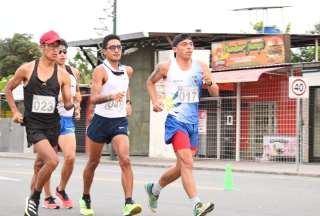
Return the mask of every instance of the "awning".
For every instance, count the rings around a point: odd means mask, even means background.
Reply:
[[[213,78],[216,83],[230,83],[249,82],[254,82],[258,81],[261,75],[265,73],[272,72],[276,71],[280,69],[282,69],[285,67],[276,67],[272,68],[265,68],[253,69],[237,70],[221,72],[215,72],[212,74]]]

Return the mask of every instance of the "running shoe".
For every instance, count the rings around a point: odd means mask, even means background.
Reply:
[[[24,214],[24,216],[38,216],[38,210],[39,204],[39,200],[34,200],[28,197],[26,199],[26,204]]]
[[[93,209],[91,207],[91,200],[89,199],[82,199],[82,197],[79,201],[80,209],[80,214],[82,215],[89,216],[93,216],[95,215]]]
[[[157,209],[158,205],[158,202],[159,196],[154,195],[152,192],[153,183],[146,183],[144,186],[146,192],[148,196],[148,205],[151,211],[155,213]]]
[[[57,186],[56,191],[56,195],[61,202],[64,208],[70,209],[73,208],[73,203],[72,201],[64,190],[59,191]]]
[[[138,214],[142,211],[142,206],[139,204],[133,203],[131,204],[127,204],[124,206],[122,212],[123,210],[123,216],[130,216]]]
[[[200,202],[196,204],[193,211],[193,215],[196,216],[204,216],[206,215],[214,209],[214,204],[212,203],[202,203]]]
[[[59,205],[56,204],[55,199],[54,197],[50,196],[46,198],[45,199],[43,205],[44,208],[51,209],[58,209],[60,208]]]

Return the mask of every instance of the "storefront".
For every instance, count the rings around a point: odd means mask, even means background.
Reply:
[[[258,161],[263,160],[282,161],[286,162],[295,160],[299,137],[301,134],[297,132],[296,121],[297,117],[296,100],[288,98],[288,83],[290,76],[301,76],[301,65],[288,64],[289,58],[287,54],[290,49],[288,46],[288,38],[278,35],[214,43],[212,46],[212,68],[214,71],[213,76],[216,81],[221,87],[221,93],[219,98],[204,97],[200,106],[201,112],[205,112],[207,117],[207,128],[206,135],[207,139],[201,139],[199,155],[203,157],[210,157],[219,159],[246,160],[253,160]]]

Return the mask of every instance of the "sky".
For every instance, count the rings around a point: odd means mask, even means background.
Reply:
[[[231,33],[250,32],[252,29],[249,24],[261,20],[270,25],[276,25],[281,28],[290,22],[292,27],[291,33],[306,33],[306,31],[311,30],[315,24],[320,22],[320,0],[224,0],[220,1],[214,0],[117,0],[118,3],[117,34],[125,34],[139,32],[193,32],[197,29],[201,29],[204,32]],[[96,38],[108,33],[95,30],[93,28],[101,28],[106,25],[112,30],[111,18],[108,18],[109,22],[102,22],[99,18],[107,17],[107,13],[104,12],[103,8],[109,8],[113,1],[111,0],[90,0],[92,1],[58,0],[53,1],[45,0],[5,0],[1,2],[0,13],[0,39],[10,37],[15,33],[27,33],[33,35],[33,40],[37,43],[41,34],[49,30],[55,30],[62,37],[69,41]],[[232,9],[261,6],[282,6],[285,5],[293,6],[283,10],[269,10],[268,13],[262,11],[244,12],[236,12]]]

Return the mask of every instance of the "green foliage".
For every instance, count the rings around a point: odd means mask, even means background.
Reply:
[[[22,64],[33,60],[39,57],[41,54],[37,44],[31,41],[32,36],[27,34],[21,34],[17,33],[11,38],[7,38],[0,41],[0,77],[7,76],[14,73],[18,67]]]
[[[3,92],[5,87],[7,83],[11,78],[13,75],[10,75],[6,77],[2,77],[0,80],[0,92]]]
[[[258,32],[262,31],[264,26],[264,25],[263,21],[259,21],[255,23],[250,23],[250,24],[255,31]]]
[[[289,34],[291,31],[291,23],[288,23],[285,29],[284,33]]]
[[[314,47],[302,47],[304,48],[299,48],[292,53],[291,61],[295,63],[300,62],[312,62],[314,59],[315,54],[315,50]],[[320,52],[319,53],[320,55]]]
[[[92,73],[93,68],[92,67],[88,62],[83,54],[79,51],[76,54],[70,64],[71,65],[76,68],[80,71],[80,83],[83,84],[90,84]],[[94,54],[95,52],[91,49],[85,49],[86,52],[89,56],[91,60],[95,63],[97,62],[96,58]]]
[[[314,60],[315,54],[315,47],[302,47],[304,48],[300,48],[296,49],[294,53],[292,53],[292,57],[291,61],[294,62],[311,62]],[[306,33],[313,34],[320,34],[320,23],[314,25],[314,29],[311,30]],[[318,53],[320,57],[320,48],[318,52]]]

